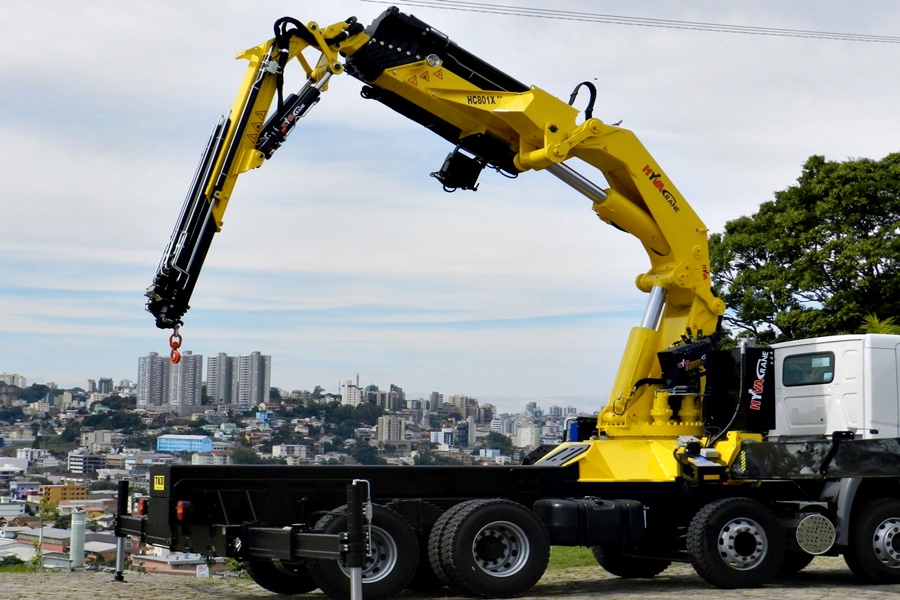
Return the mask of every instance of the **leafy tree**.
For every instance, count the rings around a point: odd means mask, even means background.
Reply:
[[[462,462],[445,455],[437,453],[431,450],[422,450],[414,457],[414,465],[459,465],[463,464]]]
[[[513,443],[510,437],[497,432],[489,432],[484,438],[484,443],[477,448],[494,449],[499,449],[503,455],[511,455],[514,451]],[[472,453],[477,455],[477,449]]]
[[[72,421],[67,424],[64,430],[60,436],[61,441],[68,443],[80,442],[81,424],[77,421]]]
[[[0,407],[0,421],[11,423],[25,419],[23,408],[19,406],[13,407]]]
[[[775,194],[775,200],[763,203],[756,214],[727,222],[724,233],[711,236],[711,263],[717,292],[729,307],[723,323],[739,336],[750,335],[766,343],[789,339],[859,331],[867,314],[888,318],[900,315],[900,152],[880,160],[858,159],[841,162],[827,161],[821,156],[811,156],[804,165],[797,184]]]
[[[231,457],[234,464],[260,464],[263,460],[256,451],[250,448],[238,446],[231,450]]]
[[[357,442],[351,450],[351,454],[361,465],[380,465],[387,464],[387,461],[378,456],[376,448],[370,444]]]

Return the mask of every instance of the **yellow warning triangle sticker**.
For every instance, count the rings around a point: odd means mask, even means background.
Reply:
[[[262,126],[262,122],[253,122],[255,123],[250,123],[250,125],[255,131],[259,132]]]
[[[443,79],[443,74],[442,69],[440,69],[434,72],[434,76],[438,79]]]
[[[247,137],[250,141],[255,143],[258,137],[258,135],[256,134],[247,134]]]
[[[256,114],[259,119],[264,120],[266,116],[266,111],[256,111]]]
[[[420,76],[423,80],[428,81],[430,80],[428,72],[427,71],[420,75]]]
[[[417,78],[414,74],[412,77],[408,78],[407,82],[413,85],[413,86],[417,86]]]

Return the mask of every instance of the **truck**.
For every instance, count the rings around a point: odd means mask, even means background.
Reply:
[[[231,112],[216,123],[147,296],[147,307],[161,329],[171,329],[172,362],[179,360],[180,328],[201,268],[240,174],[264,165],[340,74],[362,81],[361,97],[379,102],[445,138],[453,147],[434,176],[446,190],[474,190],[485,167],[512,178],[526,170],[547,171],[587,198],[600,220],[639,239],[650,265],[635,281],[648,300],[640,322],[631,330],[607,403],[595,415],[570,422],[562,443],[533,450],[520,464],[501,466],[409,466],[313,465],[152,466],[148,499],[117,515],[116,534],[170,549],[239,559],[257,584],[275,593],[302,594],[318,588],[333,599],[350,597],[349,567],[332,551],[349,521],[344,492],[349,482],[367,482],[366,555],[361,586],[366,598],[386,599],[405,589],[448,587],[484,598],[513,597],[531,588],[546,570],[551,545],[588,547],[602,568],[622,578],[654,578],[674,561],[689,562],[702,579],[721,588],[755,587],[804,568],[817,555],[841,555],[860,581],[900,583],[900,407],[898,388],[900,336],[846,335],[763,346],[748,343],[726,350],[719,333],[725,304],[712,292],[707,227],[632,131],[593,117],[595,85],[579,82],[568,101],[517,80],[470,53],[428,24],[391,6],[366,27],[353,17],[325,27],[286,17],[275,22],[273,38],[238,55],[249,62]],[[296,58],[306,77],[297,92],[284,95],[285,75]],[[575,164],[606,180],[605,188],[574,168]],[[573,106],[584,89],[590,95],[583,112]]]

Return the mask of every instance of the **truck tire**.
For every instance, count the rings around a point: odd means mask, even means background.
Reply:
[[[850,533],[850,544],[845,554],[845,561],[856,576],[867,582],[883,584],[900,582],[900,499],[884,498],[868,502],[859,509]]]
[[[598,564],[605,570],[611,574],[625,579],[636,578],[652,578],[666,570],[672,562],[665,560],[629,557],[624,555],[621,548],[609,546],[592,546],[591,551]]]
[[[703,507],[693,518],[688,528],[686,544],[690,560],[696,572],[705,580],[715,586],[728,589],[751,587],[757,587],[773,578],[783,562],[786,544],[785,536],[776,516],[768,507],[752,499],[736,497],[717,500]]]
[[[303,594],[316,590],[317,586],[310,576],[305,563],[301,562],[287,562],[268,560],[252,560],[243,562],[244,569],[252,580],[261,587],[273,593],[286,595]]]
[[[531,588],[542,576],[548,563],[550,547],[548,535],[542,523],[532,511],[518,503],[503,499],[481,499],[463,502],[454,511],[441,537],[440,552],[445,574],[453,586],[465,592],[486,598],[505,598],[517,595]]]
[[[444,563],[440,554],[443,535],[448,524],[457,510],[463,505],[457,504],[450,508],[440,515],[433,526],[429,535],[427,549],[428,562],[431,570],[443,585],[460,591],[449,578],[444,569]]]
[[[419,548],[416,534],[411,525],[396,512],[383,506],[373,505],[371,528],[371,543],[373,552],[362,569],[363,596],[368,600],[386,600],[396,595],[409,584],[416,571],[419,560]],[[309,559],[307,563],[311,578],[322,591],[331,598],[349,600],[351,592],[350,571],[339,560]],[[316,533],[337,534],[347,530],[346,507],[341,507],[322,516],[315,527]]]

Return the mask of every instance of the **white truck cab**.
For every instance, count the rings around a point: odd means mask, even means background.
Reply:
[[[820,438],[836,431],[852,431],[857,438],[900,438],[900,335],[859,334],[831,336],[772,344],[775,351],[776,395],[776,429],[769,432],[769,439]]]

